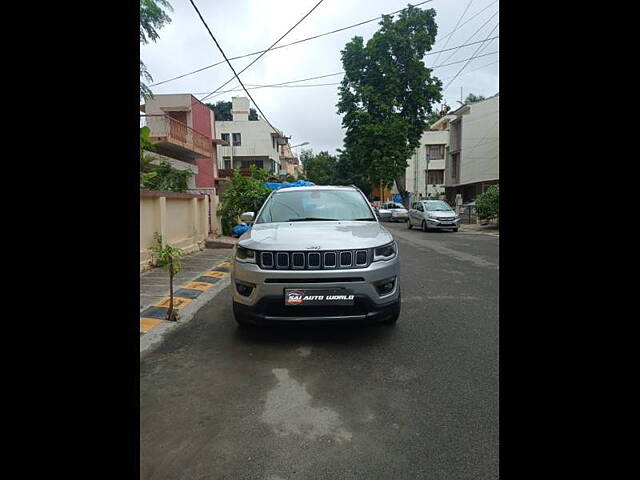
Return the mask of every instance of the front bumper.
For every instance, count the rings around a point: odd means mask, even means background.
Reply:
[[[404,222],[407,221],[408,217],[408,214],[402,214],[400,215],[394,215],[391,217],[393,221],[400,221]]]
[[[427,219],[427,224],[429,228],[434,229],[454,229],[459,227],[460,219],[457,219],[453,221],[443,222],[437,220]]]
[[[384,305],[376,305],[365,296],[360,295],[356,296],[354,306],[344,306],[320,307],[316,306],[294,307],[284,305],[284,297],[280,295],[262,297],[256,304],[251,306],[235,302],[233,303],[234,313],[242,316],[254,324],[300,322],[313,322],[317,321],[328,322],[361,322],[374,323],[381,322],[397,313],[400,308],[400,302],[398,298]]]
[[[253,264],[234,261],[231,274],[234,308],[257,321],[266,320],[334,320],[338,319],[373,320],[379,317],[386,317],[389,309],[393,310],[398,303],[400,291],[399,278],[399,256],[389,261],[374,262],[366,268],[331,270],[264,270]],[[355,296],[355,306],[284,306],[284,290],[289,288],[345,288]],[[390,293],[380,296],[374,284],[392,277],[396,278],[394,287]],[[251,293],[247,296],[239,294],[238,283],[252,286]]]

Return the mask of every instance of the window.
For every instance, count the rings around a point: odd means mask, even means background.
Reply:
[[[231,169],[231,158],[227,156],[225,157],[223,157],[224,167],[224,169],[229,170]]]
[[[242,160],[241,163],[241,169],[249,169],[251,165],[255,165],[257,167],[256,168],[260,169],[264,168],[263,165],[264,164],[263,160]]]
[[[221,135],[221,139],[226,142],[230,144],[229,133],[222,133]]]
[[[239,133],[234,133],[232,134],[233,140],[233,146],[241,146],[241,134]]]
[[[452,164],[452,171],[451,175],[453,180],[458,180],[460,176],[460,154],[459,152],[451,155],[452,161],[451,166]]]
[[[280,190],[266,202],[260,215],[256,220],[257,224],[264,223],[298,221],[311,218],[316,220],[375,221],[370,208],[361,193],[351,190],[309,190],[291,191],[285,188]]]
[[[429,160],[439,160],[444,159],[445,147],[444,143],[441,145],[426,145],[426,155]]]
[[[427,173],[427,184],[430,185],[439,185],[444,183],[444,170],[429,170]]]

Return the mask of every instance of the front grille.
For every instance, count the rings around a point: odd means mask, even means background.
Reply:
[[[365,268],[369,266],[372,260],[372,249],[361,249],[357,250],[324,251],[302,252],[298,251],[292,252],[274,252],[264,251],[258,252],[257,259],[257,264],[261,269],[296,270],[313,270],[336,269]]]
[[[455,220],[455,217],[450,217],[444,218],[446,217],[440,217],[438,220],[442,222],[451,222]]]

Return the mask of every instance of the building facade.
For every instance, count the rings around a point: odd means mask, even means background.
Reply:
[[[151,131],[149,139],[154,145],[155,151],[147,154],[153,157],[156,164],[163,160],[167,160],[177,169],[190,171],[195,174],[188,179],[188,189],[194,193],[206,194],[209,199],[208,209],[210,213],[217,204],[216,180],[218,175],[217,168],[217,151],[214,144],[221,142],[216,137],[214,112],[191,94],[156,94],[141,106],[141,124],[149,127]],[[218,230],[214,220],[209,218],[209,233]]]
[[[215,121],[216,136],[224,143],[217,146],[218,168],[220,172],[220,177],[229,177],[233,168],[245,173],[253,164],[258,168],[263,168],[277,176],[281,171],[280,146],[288,141],[281,132],[276,133],[265,120],[261,119],[253,121],[248,119],[250,106],[249,99],[245,97],[232,97],[232,121]]]
[[[454,119],[450,120],[449,127],[450,138],[445,168],[445,189],[447,200],[454,202],[457,194],[461,194],[465,203],[473,200],[490,186],[499,182],[499,93],[484,100],[465,105],[452,112]]]
[[[431,125],[423,134],[420,141],[420,146],[409,160],[405,175],[406,183],[406,188],[414,201],[424,198],[439,198],[445,193],[445,167],[447,150],[449,143],[449,131],[448,121],[454,117],[447,115]]]
[[[215,121],[214,112],[191,94],[158,94],[145,102],[141,109],[144,113],[142,120],[151,130],[151,140],[155,145],[156,150],[152,155],[158,156],[158,161],[162,159],[168,160],[175,168],[192,171],[195,175],[189,179],[189,189],[214,189],[217,176],[217,152],[213,145],[215,141]]]

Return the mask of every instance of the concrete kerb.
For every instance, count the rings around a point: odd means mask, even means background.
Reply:
[[[157,348],[162,342],[165,336],[171,332],[188,324],[199,310],[222,291],[230,284],[230,277],[227,276],[216,283],[214,287],[204,292],[178,312],[180,319],[176,322],[164,322],[160,324],[140,337],[140,358],[142,359],[147,354]]]

